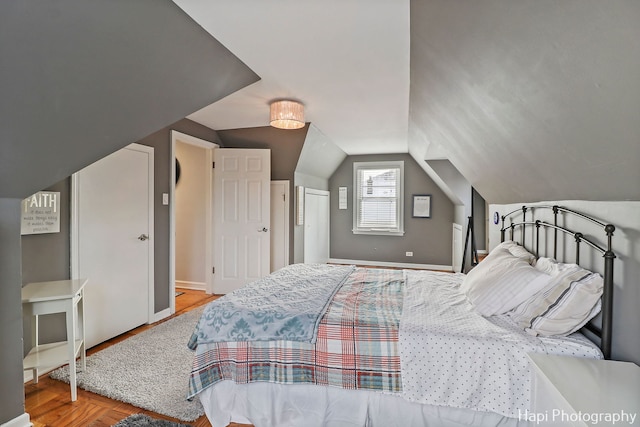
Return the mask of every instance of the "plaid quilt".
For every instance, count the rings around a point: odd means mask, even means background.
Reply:
[[[232,380],[237,383],[272,382],[283,384],[304,383],[352,389],[378,390],[385,392],[398,393],[402,391],[401,368],[398,346],[398,333],[403,301],[403,272],[399,270],[365,269],[357,268],[348,278],[336,294],[325,315],[319,323],[317,340],[314,344],[297,341],[224,342],[203,344],[197,347],[189,380],[189,399],[208,387],[222,380]]]

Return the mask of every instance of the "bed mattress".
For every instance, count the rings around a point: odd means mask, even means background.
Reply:
[[[601,358],[600,350],[580,334],[549,338],[531,336],[519,328],[506,316],[483,317],[476,312],[459,288],[465,275],[423,271],[406,271],[357,268],[338,290],[320,322],[317,343],[282,341],[208,343],[197,347],[191,379],[192,397],[198,394],[214,427],[226,425],[229,421],[250,422],[256,425],[308,425],[310,412],[327,421],[317,425],[438,425],[528,425],[517,416],[530,409],[531,383],[532,372],[526,354],[532,352]]]

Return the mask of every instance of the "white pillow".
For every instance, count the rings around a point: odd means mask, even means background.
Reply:
[[[569,268],[570,269],[574,270],[582,268],[576,264],[572,264],[560,263],[552,258],[539,257],[535,264],[535,268],[550,275],[554,276],[562,272],[566,272]]]
[[[510,315],[517,323],[529,333],[533,335],[554,336],[566,336],[578,330],[599,313],[601,306],[601,298],[603,290],[603,279],[600,275],[581,268],[574,264],[565,264],[557,263],[558,272],[553,276],[553,280],[549,286],[515,308]]]
[[[469,272],[464,279],[461,288],[478,313],[484,316],[489,316],[506,313],[519,305],[548,285],[552,277],[532,267],[525,259],[516,257],[507,249],[503,247],[498,247],[491,252],[491,257],[487,257]]]
[[[536,257],[526,249],[522,246],[515,242],[510,240],[506,240],[494,248],[494,252],[497,249],[505,249],[509,251],[512,255],[516,257],[524,260],[533,266],[535,263]]]

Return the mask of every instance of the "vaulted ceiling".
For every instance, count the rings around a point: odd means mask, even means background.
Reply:
[[[2,96],[0,100],[0,197],[23,197],[66,176],[98,158],[185,116],[217,130],[267,126],[269,101],[287,96],[304,102],[314,141],[335,145],[348,154],[409,152],[418,162],[446,159],[491,203],[573,199],[594,200],[640,200],[640,42],[640,2],[632,0],[491,0],[463,1],[439,0],[213,0],[141,0],[134,2],[63,0],[44,4],[36,0],[24,0],[0,4],[0,44]]]
[[[262,80],[188,116],[217,130],[261,126],[268,124],[268,102],[275,98],[290,97],[305,103],[308,122],[347,154],[409,152],[417,160],[448,159],[489,202],[498,203],[570,199],[597,200],[640,200],[640,42],[640,2],[624,0],[566,0],[560,1],[500,0],[461,1],[439,0],[345,0],[313,1],[277,0],[217,1],[174,0],[183,10],[259,75]]]

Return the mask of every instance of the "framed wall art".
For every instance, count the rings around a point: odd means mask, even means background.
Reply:
[[[412,217],[417,218],[431,218],[431,195],[413,195],[413,200]]]

